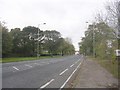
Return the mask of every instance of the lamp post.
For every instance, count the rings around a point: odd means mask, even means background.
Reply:
[[[39,38],[40,32],[39,31],[40,29],[39,28],[40,24],[38,24],[38,34],[37,32],[38,37],[37,48],[37,57],[38,59],[40,54],[39,53]],[[42,23],[44,25],[47,23]]]
[[[93,57],[95,57],[95,34],[94,30],[96,27],[95,28],[95,23],[93,23],[92,28],[92,32],[93,36],[92,34],[93,47]],[[88,24],[88,22],[85,23]]]
[[[95,40],[94,29],[94,23],[93,25],[93,57],[95,57]]]
[[[95,57],[95,34],[94,30],[96,29],[96,26],[94,22],[93,24],[93,57]]]

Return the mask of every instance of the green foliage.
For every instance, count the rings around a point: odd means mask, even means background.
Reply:
[[[57,43],[58,45],[59,38],[61,38],[61,36],[59,32],[54,30],[50,31],[48,31],[48,30],[44,32],[45,36],[44,42],[45,40],[44,44],[46,51],[47,49],[49,53],[52,54],[57,54],[58,48]]]
[[[60,33],[54,30],[52,31],[45,31],[45,42],[44,44],[46,51],[47,49],[50,54],[60,54],[64,55],[65,54],[75,54],[73,52],[75,51],[74,46],[63,38],[62,38]]]
[[[29,60],[27,61],[31,60],[35,60],[38,59],[38,58],[34,57],[12,57],[10,58],[4,58],[1,60],[0,58],[0,62],[4,63],[13,62],[25,61]],[[42,56],[41,58],[40,56],[39,59],[43,60],[46,58],[52,58],[49,56]],[[53,58],[57,58],[61,56],[56,56]]]
[[[46,54],[44,53],[48,54],[48,53],[52,55],[65,54],[73,54],[75,50],[74,51],[74,46],[63,38],[61,36],[60,32],[59,32],[55,30],[49,31],[50,30],[42,31],[40,29],[33,26],[26,26],[28,27],[24,27],[21,31],[20,28],[15,28],[10,30],[12,31],[8,32],[8,30],[4,27],[3,26],[2,31],[3,39],[2,37],[3,43],[3,56],[5,57],[9,56],[14,57],[18,57],[18,56],[22,57],[25,56],[23,57],[37,56],[38,48],[38,44],[39,46],[39,54]],[[38,37],[38,33],[39,31],[39,35]]]
[[[2,57],[6,57],[10,55],[12,48],[12,38],[10,34],[9,33],[7,28],[2,26]]]
[[[107,60],[98,60],[98,63],[109,71],[114,77],[119,78],[120,78],[118,72],[119,74],[118,69],[119,69],[118,66],[118,61],[112,60],[113,61]]]
[[[79,42],[80,52],[86,55],[95,55],[95,57],[98,57],[102,59],[113,59],[114,55],[114,50],[118,49],[117,48],[117,40],[115,35],[113,31],[107,24],[103,22],[98,22],[100,23],[94,23],[91,25],[89,25],[89,27],[87,31],[85,32],[85,36],[86,37],[82,38],[82,42],[80,44]]]

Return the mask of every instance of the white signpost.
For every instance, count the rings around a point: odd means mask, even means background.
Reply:
[[[116,50],[115,51],[117,57],[120,56],[120,50],[118,49]]]

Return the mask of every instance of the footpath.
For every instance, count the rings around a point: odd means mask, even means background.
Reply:
[[[71,88],[118,88],[118,79],[114,77],[113,76],[111,73],[109,73],[106,69],[99,65],[96,61],[92,60],[86,60],[88,59],[84,60],[80,67],[79,71],[78,69],[78,73],[77,75],[71,84]]]

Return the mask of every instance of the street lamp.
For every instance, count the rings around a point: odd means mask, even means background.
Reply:
[[[93,57],[96,57],[95,44],[96,43],[95,40],[95,35],[96,25],[97,24],[93,23],[93,28],[92,26],[93,30]]]
[[[95,33],[94,32],[95,24],[93,24],[93,57],[95,57]]]
[[[38,37],[37,48],[37,58],[39,58],[39,35],[40,35],[39,31],[40,29],[39,28],[40,24],[38,24],[38,35],[37,33]],[[44,25],[47,23],[42,23]]]
[[[95,28],[95,24],[94,22],[92,26],[92,30],[93,36],[92,34],[93,44],[93,57],[95,57],[95,34],[94,30],[96,27]],[[86,24],[88,23],[87,21]]]

